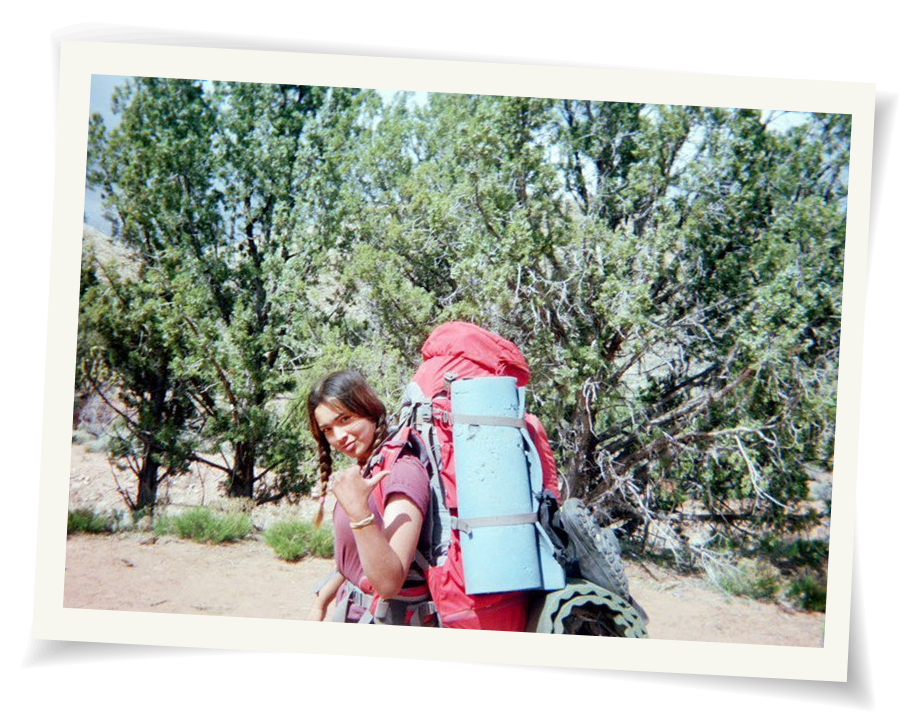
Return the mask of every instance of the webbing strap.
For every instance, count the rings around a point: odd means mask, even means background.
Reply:
[[[361,618],[359,622],[364,623],[404,626],[423,626],[429,624],[428,620],[436,614],[435,604],[428,600],[415,603],[400,599],[392,599],[390,600],[381,600],[377,603],[375,612],[371,613],[367,610]]]
[[[425,626],[438,624],[429,620],[436,614],[435,603],[431,601],[426,584],[404,588],[396,598],[376,600],[372,594],[363,591],[348,581],[345,583],[346,595],[337,606],[332,621],[345,623],[350,604],[364,610],[358,621],[359,624],[378,624]]]
[[[423,603],[413,609],[409,621],[409,626],[424,626],[430,618],[432,618],[437,612],[435,604],[432,600],[427,602]]]
[[[490,516],[471,518],[452,518],[452,526],[454,530],[458,530],[469,534],[475,528],[501,526],[507,526],[532,524],[537,522],[537,513],[526,513],[521,514]]]
[[[345,590],[345,594],[337,605],[331,621],[345,623],[350,604],[353,604],[363,608],[368,612],[371,602],[371,598],[349,581],[345,581],[344,586]]]
[[[430,481],[432,516],[428,521],[431,542],[440,544],[441,551],[431,553],[433,562],[418,562],[424,573],[431,564],[438,565],[445,561],[451,535],[448,529],[450,514],[446,500],[446,489],[440,468],[441,454],[435,428],[432,419],[432,405],[428,399],[423,404],[417,403],[415,407],[429,404],[429,409],[423,409],[421,414],[414,412],[413,428],[417,431],[424,448],[427,452],[432,473]]]
[[[414,562],[419,568],[421,572],[425,574],[430,568],[430,564],[425,556],[417,549],[414,556]]]
[[[416,425],[422,442],[429,452],[429,461],[433,471],[433,478],[438,481],[440,477],[439,461],[440,457],[436,450],[432,435],[433,431],[433,424],[430,422],[421,422]]]
[[[451,417],[453,424],[463,424],[487,426],[502,426],[523,429],[527,428],[524,418],[505,417],[485,415],[477,415],[461,414],[452,412]]]

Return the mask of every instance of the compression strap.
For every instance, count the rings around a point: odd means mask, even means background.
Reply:
[[[486,426],[502,426],[522,429],[526,429],[526,423],[523,418],[503,417],[498,416],[459,414],[452,412],[451,417],[453,424],[464,424]]]
[[[486,516],[471,518],[452,518],[452,528],[459,531],[470,534],[474,528],[502,526],[524,525],[536,523],[537,519],[537,513],[526,513],[524,514],[503,515],[495,516]]]

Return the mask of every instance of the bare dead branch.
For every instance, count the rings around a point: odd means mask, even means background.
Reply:
[[[232,469],[228,465],[221,465],[200,456],[196,454],[192,454],[190,457],[191,460],[195,462],[202,463],[217,469],[226,473],[231,473]]]

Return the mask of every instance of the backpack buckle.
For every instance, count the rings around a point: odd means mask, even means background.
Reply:
[[[427,402],[421,402],[414,405],[414,416],[415,424],[419,425],[422,424],[431,424],[433,421],[433,412],[431,403]]]
[[[367,462],[364,468],[363,473],[364,476],[377,466],[382,463],[383,459],[383,453],[375,453]]]

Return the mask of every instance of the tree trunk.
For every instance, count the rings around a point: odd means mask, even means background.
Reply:
[[[575,431],[575,448],[566,475],[570,496],[580,498],[585,497],[591,474],[595,471],[594,455],[597,444],[597,438],[593,432],[591,415],[585,390],[581,389],[578,394],[574,419]]]
[[[141,512],[148,510],[152,515],[156,500],[158,483],[159,459],[152,449],[147,448],[138,477],[138,487],[134,510]]]
[[[228,494],[231,497],[253,498],[255,465],[254,456],[254,448],[252,444],[244,442],[234,444],[234,462],[229,481]]]

